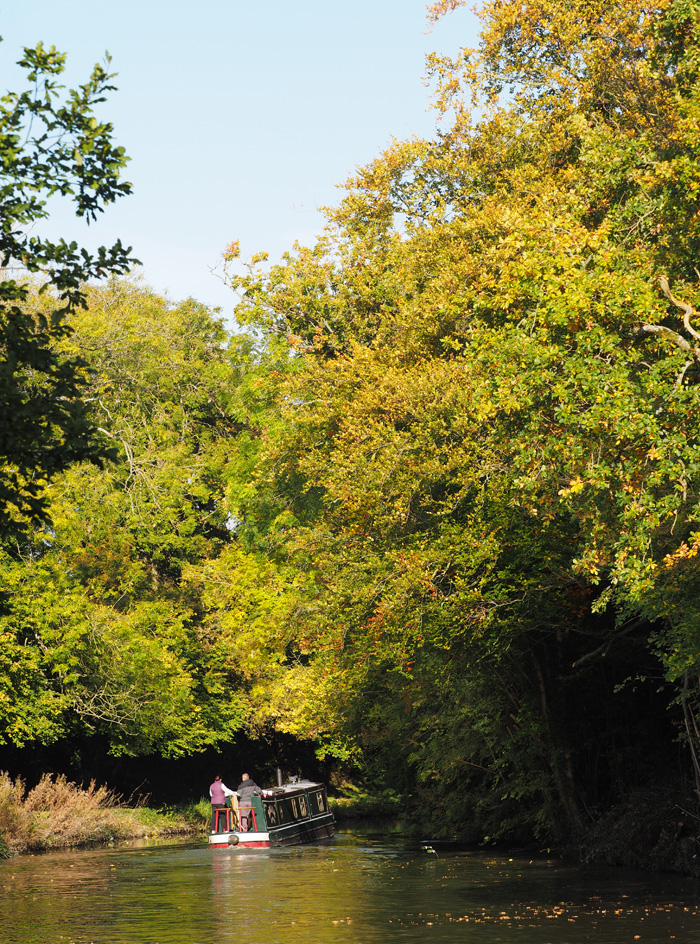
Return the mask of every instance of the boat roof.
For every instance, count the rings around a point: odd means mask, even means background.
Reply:
[[[311,781],[307,779],[300,779],[293,782],[286,783],[281,786],[277,786],[261,790],[261,794],[266,797],[283,795],[287,793],[292,793],[301,790],[307,790],[313,788],[324,787],[322,783]]]

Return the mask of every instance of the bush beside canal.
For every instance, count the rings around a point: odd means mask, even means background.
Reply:
[[[374,792],[369,792],[359,787],[346,784],[336,789],[336,794],[329,797],[329,805],[337,821],[356,819],[396,817],[400,816],[402,809],[402,800],[398,795],[389,790]]]
[[[126,839],[195,834],[202,831],[204,823],[197,808],[183,810],[155,810],[145,806],[123,807],[109,789],[92,784],[84,788],[70,782],[63,776],[44,775],[34,788],[27,790],[22,778],[12,779],[6,772],[0,772],[0,858],[4,853],[19,853],[88,845]]]
[[[692,796],[685,796],[668,784],[661,784],[656,787],[632,794],[602,817],[585,835],[576,850],[571,850],[582,863],[617,865],[647,870],[671,872],[700,877],[700,822],[695,811],[696,807]]]

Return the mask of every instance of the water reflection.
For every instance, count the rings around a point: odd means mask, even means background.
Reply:
[[[329,844],[278,850],[211,850],[201,843],[143,848],[123,848],[19,858],[0,864],[0,942],[7,944],[232,944],[251,939],[266,944],[303,941],[307,944],[434,942],[557,944],[639,942],[684,944],[697,941],[698,885],[692,880],[618,870],[582,870],[545,860],[501,857],[443,848],[434,853],[396,837],[349,830]]]

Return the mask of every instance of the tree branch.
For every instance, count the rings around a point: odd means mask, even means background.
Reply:
[[[637,629],[646,623],[646,620],[641,618],[635,620],[626,627],[621,629],[607,640],[600,646],[594,650],[587,653],[571,664],[573,668],[579,667],[583,663],[600,655],[604,656],[607,655],[607,651],[615,640]]]
[[[642,332],[659,335],[672,341],[681,348],[686,351],[692,351],[694,350],[686,339],[676,332],[664,326],[660,325],[645,324],[640,327]],[[694,351],[697,358],[697,352]]]
[[[700,334],[692,328],[689,318],[695,314],[694,310],[691,305],[676,299],[671,291],[667,280],[665,276],[661,276],[659,282],[664,295],[668,298],[671,303],[684,312],[684,326],[687,332],[696,340],[700,340]]]

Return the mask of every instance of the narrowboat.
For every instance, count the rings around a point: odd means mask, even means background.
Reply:
[[[239,809],[236,798],[232,809],[219,811],[217,826],[221,830],[209,834],[209,844],[213,847],[237,846],[243,848],[256,848],[310,843],[332,837],[334,833],[334,817],[328,806],[326,789],[323,784],[291,777],[288,783],[262,790],[251,798],[251,806]],[[240,830],[239,817],[241,812],[248,817],[248,830]]]

